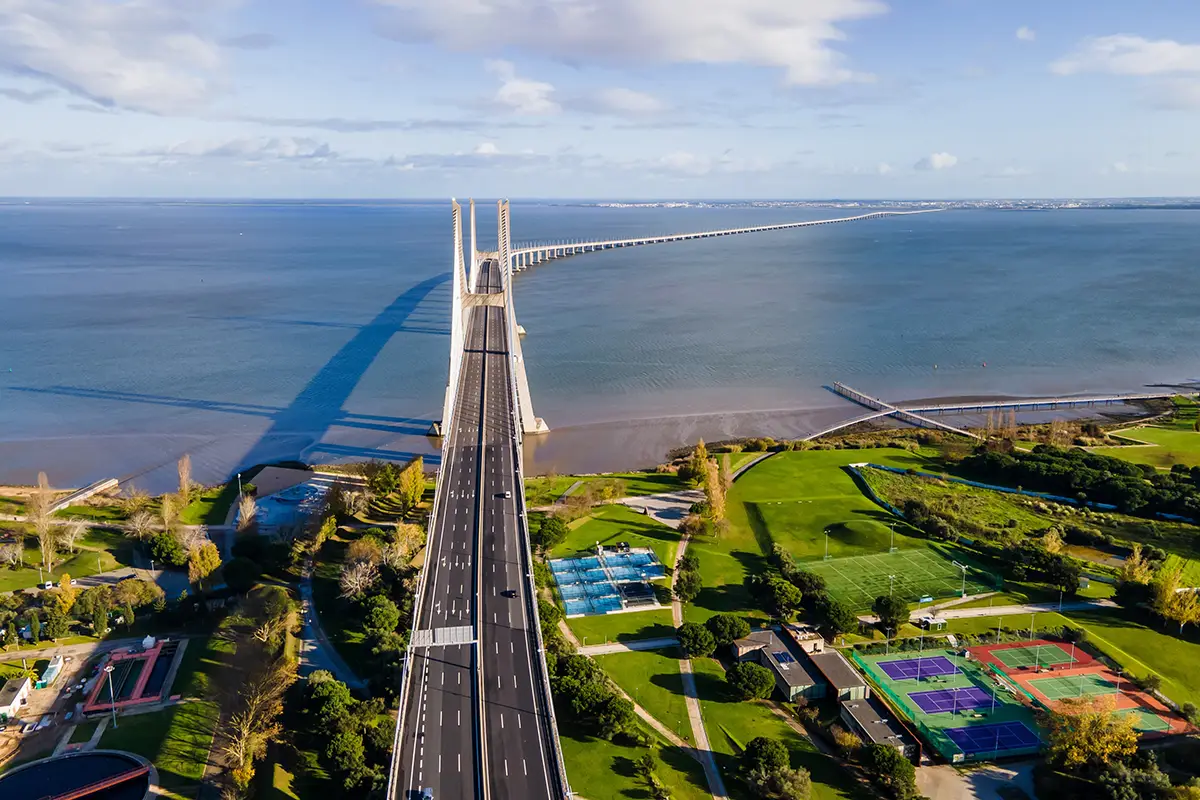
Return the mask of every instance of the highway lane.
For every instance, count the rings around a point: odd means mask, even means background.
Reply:
[[[532,635],[534,598],[528,595],[526,554],[519,524],[512,378],[503,307],[477,306],[466,311],[466,348],[445,465],[439,478],[439,516],[430,537],[424,587],[418,606],[418,630],[439,629],[462,637],[467,626],[478,633],[478,643],[414,648],[394,788],[396,800],[415,798],[423,788],[432,788],[435,798],[493,798],[497,800],[549,800],[555,796],[556,777],[548,751],[549,721],[539,710],[536,660],[541,658]],[[499,265],[492,260],[481,267],[479,292],[501,292]],[[480,755],[487,765],[479,770]]]
[[[439,514],[427,546],[425,585],[419,602],[417,630],[474,628],[478,540],[476,504],[483,373],[484,319],[473,310],[468,312],[466,345],[447,460],[439,477]],[[474,643],[413,648],[409,694],[407,698],[395,790],[401,800],[417,796],[422,788],[433,788],[435,797],[469,800],[482,796],[481,777],[477,768],[478,700],[476,677],[477,652]],[[474,639],[474,632],[463,632],[468,639]]]

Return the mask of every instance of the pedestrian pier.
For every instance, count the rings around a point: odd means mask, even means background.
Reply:
[[[835,382],[831,388],[838,394],[854,402],[867,408],[882,412],[878,417],[892,416],[917,427],[945,430],[957,434],[976,439],[981,437],[968,431],[922,416],[914,410],[902,408],[889,404],[877,398],[868,395],[839,382]]]

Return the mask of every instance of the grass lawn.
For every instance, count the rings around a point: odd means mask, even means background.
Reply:
[[[132,548],[127,547],[114,554],[108,551],[99,552],[83,550],[59,563],[49,575],[57,582],[65,572],[74,578],[94,575],[99,571],[109,571],[131,563]],[[27,547],[25,553],[25,568],[14,570],[8,568],[0,569],[0,592],[5,592],[31,588],[39,584],[39,571],[35,565],[41,560],[36,547]]]
[[[126,520],[127,516],[123,508],[118,504],[100,505],[88,505],[82,504],[67,507],[54,513],[53,517],[65,519],[82,519],[94,522],[106,522],[119,523]]]
[[[731,797],[735,800],[753,800],[747,789],[737,778],[738,754],[754,738],[764,736],[779,742],[789,749],[792,767],[800,767],[809,771],[812,779],[812,799],[819,800],[866,797],[864,791],[836,761],[818,752],[812,744],[775,715],[767,705],[761,701],[747,702],[734,699],[727,694],[723,667],[712,658],[693,659],[697,686],[708,736]]]
[[[236,648],[234,643],[228,639],[215,634],[206,638],[193,638],[189,640],[181,660],[171,692],[185,697],[204,698],[209,695],[213,676],[224,666],[230,663]]]
[[[682,679],[679,672],[679,660],[683,655],[676,647],[664,650],[638,651],[596,656],[595,660],[605,671],[611,679],[665,726],[690,742],[691,735],[686,708]]]
[[[99,724],[98,720],[91,722],[84,722],[75,726],[69,739],[69,743],[84,743],[89,742]]]
[[[672,623],[670,607],[665,607],[661,609],[614,614],[587,616],[569,619],[567,623],[572,631],[581,642],[587,644],[600,644],[608,642],[667,637],[674,636],[676,632]]]
[[[229,483],[205,488],[199,491],[188,505],[180,512],[179,519],[180,523],[190,525],[219,525],[224,524],[230,508],[237,499],[237,482]],[[249,475],[243,475],[243,480],[249,483]]]
[[[1200,434],[1189,427],[1182,429],[1155,425],[1126,429],[1119,433],[1122,438],[1153,445],[1149,447],[1140,446],[1091,448],[1092,452],[1115,457],[1134,463],[1146,464],[1167,470],[1174,465],[1200,466]]]
[[[7,515],[15,515],[19,516],[26,514],[26,504],[22,499],[5,496],[0,496],[0,514]]]
[[[101,748],[123,750],[141,755],[154,763],[158,771],[161,785],[169,791],[191,794],[195,785],[203,775],[218,716],[218,705],[210,701],[193,701],[163,711],[120,718],[118,728],[109,727],[102,736],[99,744]]]
[[[572,476],[544,476],[542,477],[527,477],[525,481],[526,495],[526,505],[531,508],[552,505],[578,479]]]
[[[944,508],[954,514],[1001,531],[1025,534],[1043,530],[1054,522],[1016,502],[1008,495],[955,483],[909,475],[900,475],[880,470],[864,470],[863,474],[876,493],[899,508],[909,499],[918,499],[933,506]]]
[[[621,542],[626,542],[635,547],[650,547],[665,567],[673,569],[679,536],[677,531],[623,505],[609,505],[596,508],[593,514],[571,523],[568,537],[550,553],[550,558],[559,558],[594,554],[596,543],[608,546]]]
[[[766,621],[744,589],[745,576],[766,570],[765,555],[777,541],[799,559],[822,557],[824,549],[824,528],[831,525],[831,553],[845,541],[847,548],[869,546],[886,550],[890,539],[889,516],[863,495],[843,466],[867,460],[901,467],[927,467],[925,457],[895,447],[860,450],[805,451],[778,453],[745,472],[731,487],[727,503],[728,531],[721,536],[698,539],[688,546],[699,558],[704,587],[695,601],[684,609],[686,621],[702,622],[719,612],[749,613],[752,626]],[[914,543],[900,533],[902,526],[898,525],[897,546]]]
[[[573,790],[580,792],[588,800],[628,800],[632,798],[646,798],[650,796],[643,781],[635,775],[633,761],[646,751],[642,748],[594,738],[560,724],[560,740],[569,782]],[[710,798],[702,769],[699,763],[678,749],[664,744],[657,737],[653,748],[658,760],[656,775],[668,786],[672,800],[703,800]]]

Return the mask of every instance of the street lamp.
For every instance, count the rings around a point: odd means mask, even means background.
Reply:
[[[891,597],[893,593],[894,586],[894,582],[895,574],[889,574],[889,597]]]
[[[237,472],[238,488],[239,499],[243,493],[242,489],[241,476],[240,471],[238,474]]]
[[[114,670],[113,666],[110,664],[105,666],[104,670],[107,674],[110,696],[110,706],[112,713],[112,723],[114,729],[118,728],[116,710],[116,700],[113,688],[111,676]]]
[[[891,536],[889,552],[893,553],[897,551],[894,544],[894,536],[895,532],[894,528],[896,524],[894,522],[889,525],[891,532]]]

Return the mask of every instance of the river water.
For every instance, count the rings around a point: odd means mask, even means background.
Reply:
[[[962,210],[595,253],[533,267],[516,278],[516,301],[535,408],[554,430],[529,446],[531,470],[595,470],[653,465],[670,446],[733,435],[796,436],[861,412],[822,387],[839,380],[888,400],[961,395],[1017,395],[1136,390],[1148,383],[1185,381],[1198,375],[1200,213],[1184,209],[1020,211]],[[196,203],[39,201],[0,203],[0,482],[30,482],[41,468],[61,487],[112,475],[157,491],[173,485],[176,457],[191,452],[197,479],[214,482],[244,465],[288,457],[315,462],[433,452],[424,432],[439,412],[447,367],[450,244],[448,203]],[[761,207],[630,208],[513,203],[515,241],[686,231],[845,216],[855,212],[838,209]],[[494,247],[495,206],[481,203],[480,248]]]

